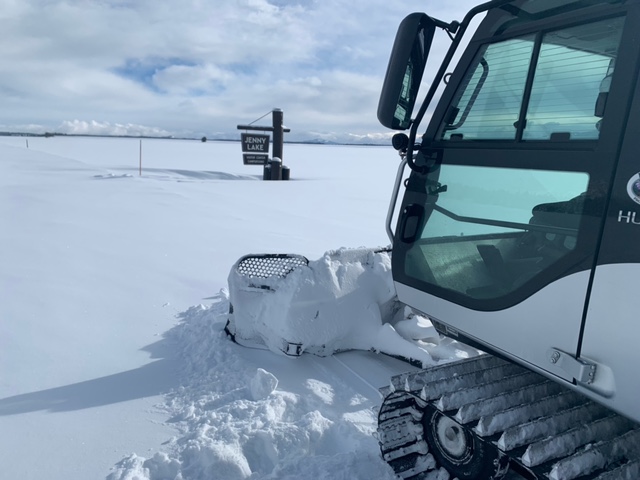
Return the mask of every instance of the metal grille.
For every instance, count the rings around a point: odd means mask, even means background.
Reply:
[[[261,255],[251,255],[243,257],[238,263],[237,268],[237,272],[244,276],[252,278],[267,278],[277,276],[284,277],[298,267],[308,265],[308,259],[302,255],[284,254],[265,254]]]

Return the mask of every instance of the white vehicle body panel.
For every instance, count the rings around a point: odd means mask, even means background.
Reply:
[[[424,313],[467,336],[472,337],[492,349],[525,363],[534,365],[566,380],[572,380],[568,374],[550,362],[548,358],[548,349],[555,348],[572,355],[576,354],[586,292],[589,279],[589,272],[581,272],[561,279],[549,285],[519,304],[502,311],[475,311],[396,282],[396,288],[400,301],[413,306]],[[514,323],[519,327],[514,330]]]
[[[601,394],[608,396],[604,401],[609,407],[623,414],[640,421],[637,408],[640,397],[640,372],[636,369],[640,359],[640,351],[637,347],[640,325],[638,314],[638,303],[640,271],[640,264],[616,264],[597,266],[593,287],[591,293],[580,357],[597,362],[595,386],[602,388]]]

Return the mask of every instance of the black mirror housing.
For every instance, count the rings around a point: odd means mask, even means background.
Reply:
[[[386,73],[378,106],[377,116],[381,124],[388,128],[396,130],[406,130],[411,124],[411,117],[435,32],[436,24],[432,18],[423,13],[414,13],[407,16],[400,24],[394,43]]]

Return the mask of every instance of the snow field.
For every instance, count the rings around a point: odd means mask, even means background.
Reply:
[[[389,192],[388,177],[398,165],[394,153],[386,148],[285,145],[285,163],[292,168],[292,182],[262,183],[259,168],[243,166],[239,143],[142,140],[143,176],[138,175],[140,141],[133,139],[58,137],[29,139],[3,136],[0,140],[0,369],[0,463],[0,478],[80,480],[105,477],[112,466],[133,452],[149,457],[176,433],[172,424],[165,424],[164,395],[181,388],[182,380],[172,373],[180,369],[172,349],[161,336],[176,323],[176,316],[226,286],[230,267],[240,256],[253,251],[296,252],[315,258],[331,246],[379,244],[386,241],[383,223]],[[33,462],[33,452],[38,452],[39,461]],[[245,376],[238,383],[246,386]]]
[[[291,182],[262,182],[259,167],[243,166],[239,143],[142,140],[143,170],[140,177],[138,139],[54,137],[29,139],[29,150],[24,138],[2,137],[0,145],[0,395],[0,478],[65,480],[108,479],[196,480],[238,478],[394,478],[389,468],[380,458],[374,433],[380,397],[376,388],[387,384],[391,375],[410,369],[406,363],[364,352],[347,352],[327,359],[308,355],[293,359],[267,351],[243,348],[230,342],[222,332],[229,304],[223,290],[233,263],[245,253],[294,252],[316,260],[331,248],[386,245],[384,222],[398,159],[390,147],[285,145],[285,163],[291,167]],[[464,348],[436,338],[430,324],[409,317],[395,325],[437,361],[470,354]]]

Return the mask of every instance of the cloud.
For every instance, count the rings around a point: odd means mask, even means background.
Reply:
[[[234,132],[236,124],[249,122],[276,107],[284,109],[286,122],[292,129],[315,131],[346,131],[358,134],[384,132],[374,114],[396,27],[404,16],[425,7],[425,1],[339,0],[165,0],[161,2],[149,0],[4,0],[0,15],[0,93],[3,97],[0,125],[38,124],[50,130],[66,124],[101,130],[104,126],[149,125],[163,132],[192,132],[197,136],[219,131]],[[433,15],[445,20],[460,19],[473,2],[462,0],[453,5],[426,1]],[[445,34],[433,49],[441,51],[449,44]]]
[[[64,121],[56,130],[57,133],[73,134],[80,135],[106,135],[125,136],[123,135],[136,136],[166,137],[171,136],[170,132],[157,128],[140,125],[130,124],[113,124],[106,122],[72,120],[74,121]]]

